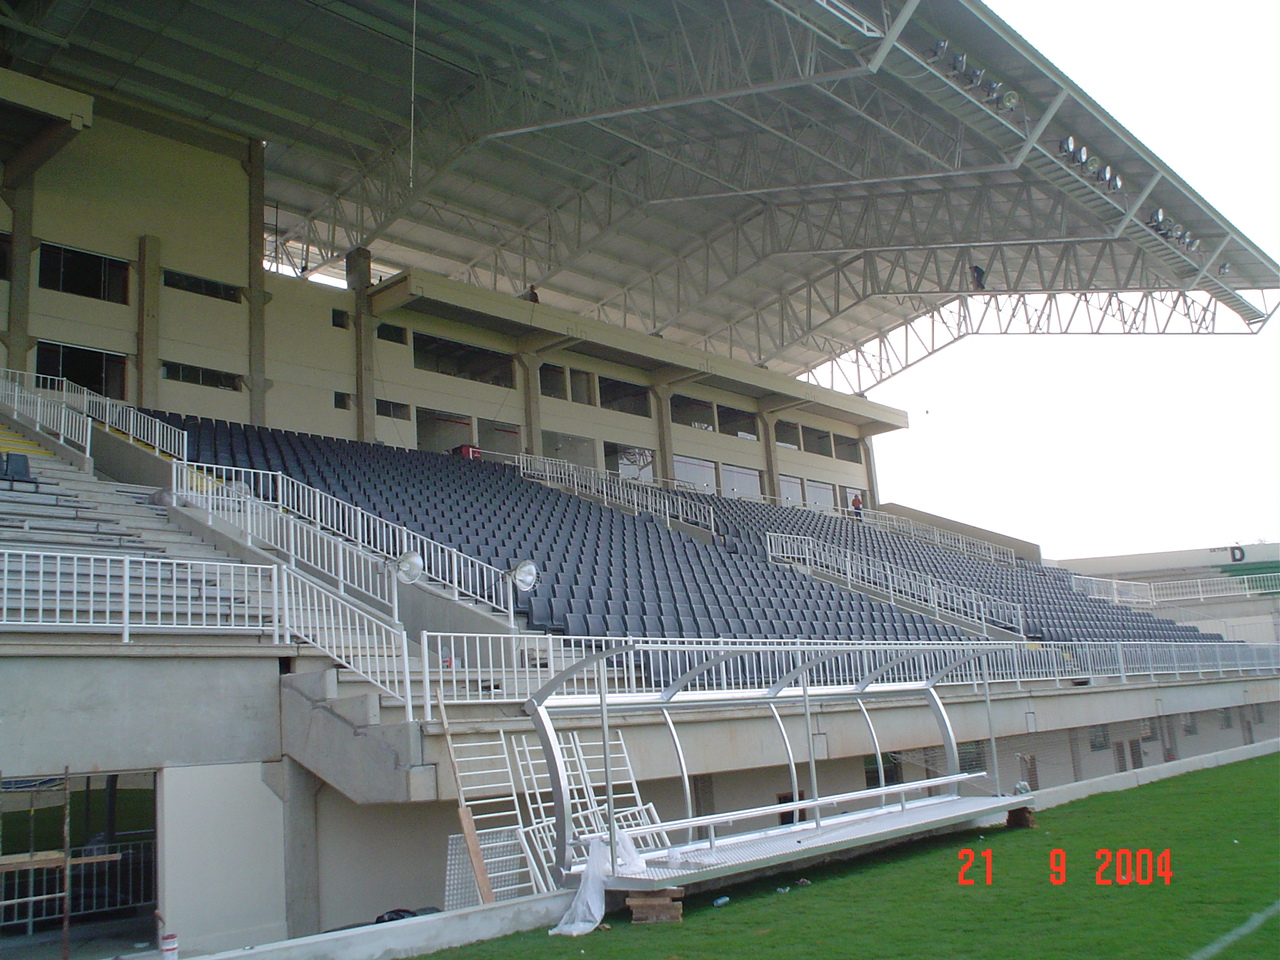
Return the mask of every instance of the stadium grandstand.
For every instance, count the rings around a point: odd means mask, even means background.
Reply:
[[[417,955],[446,944],[556,923],[581,884],[662,897],[993,819],[1105,783],[1276,749],[1280,728],[1276,545],[1050,563],[1018,537],[882,501],[876,479],[874,438],[909,427],[907,412],[868,399],[866,391],[965,336],[1000,333],[1257,334],[1280,279],[1278,264],[978,0],[526,0],[276,0],[272,3],[15,0],[0,5],[0,348],[0,947],[15,956],[105,957],[141,951],[302,957]]]

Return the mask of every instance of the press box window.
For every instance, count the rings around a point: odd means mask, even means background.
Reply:
[[[11,277],[11,250],[12,246],[11,235],[6,233],[0,233],[0,280],[9,280]]]
[[[509,355],[490,350],[415,332],[413,336],[414,368],[510,389],[514,387],[514,376],[512,360]]]
[[[840,435],[832,433],[832,440],[835,458],[846,462],[861,463],[862,459],[859,441],[855,438]]]
[[[409,404],[381,399],[376,399],[376,415],[406,421],[411,419],[411,414]]]
[[[650,417],[649,393],[646,387],[601,376],[597,378],[601,408],[644,417]]]
[[[809,453],[827,457],[833,457],[831,434],[827,431],[805,426],[802,430],[804,450]]]
[[[333,309],[331,313],[331,323],[334,328],[347,329],[350,327],[350,316],[348,311],[339,309]]]
[[[163,284],[168,287],[228,302],[240,303],[242,299],[241,287],[177,271],[165,269],[163,273]]]
[[[128,262],[84,251],[43,243],[40,248],[39,286],[45,289],[121,304],[128,304],[129,270]]]
[[[540,392],[542,396],[559,399],[567,399],[567,384],[565,367],[544,363],[539,367],[539,376]]]
[[[680,395],[672,395],[670,402],[672,422],[714,432],[715,426],[714,405],[709,402]]]
[[[376,329],[376,335],[378,339],[403,345],[408,343],[408,332],[406,328],[401,326],[385,323],[380,323]]]
[[[352,394],[344,392],[334,392],[334,409],[347,410],[351,409],[352,401]]]
[[[758,431],[755,413],[721,405],[717,405],[719,432],[723,434],[749,440],[758,440]]]
[[[796,450],[800,450],[800,433],[799,428],[796,424],[784,421],[777,421],[775,425],[775,440],[777,446]]]
[[[592,386],[593,375],[587,371],[570,369],[570,399],[577,404],[594,405],[595,398]]]
[[[170,361],[161,361],[161,378],[230,391],[240,391],[243,378],[239,374]]]

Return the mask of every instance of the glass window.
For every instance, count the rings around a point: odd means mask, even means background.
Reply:
[[[722,405],[717,405],[717,411],[720,433],[745,439],[754,440],[759,439],[756,415],[750,412]]]
[[[379,398],[376,402],[376,415],[402,420],[411,420],[410,408],[408,404]]]
[[[1221,729],[1232,729],[1234,725],[1231,708],[1220,708],[1220,725]]]
[[[846,462],[861,463],[862,459],[860,443],[857,439],[833,433],[832,439],[835,458]]]
[[[805,452],[828,457],[833,457],[832,449],[831,434],[827,431],[805,426],[802,431]]]
[[[783,504],[804,504],[802,484],[800,478],[786,475],[779,475],[780,499]]]
[[[539,371],[540,392],[542,396],[560,399],[568,399],[565,367],[557,365],[545,363],[540,366]]]
[[[0,232],[0,280],[9,280],[11,277],[11,253],[12,243],[11,234]]]
[[[478,446],[483,450],[514,455],[521,452],[521,433],[519,425],[481,418],[477,418],[476,425]]]
[[[672,395],[670,403],[672,422],[710,431],[715,431],[714,403],[680,395]]]
[[[834,493],[834,486],[829,483],[819,481],[807,480],[806,485],[807,502],[810,506],[829,510],[835,507]]]
[[[676,481],[687,484],[702,492],[714,493],[716,489],[716,471],[714,462],[686,456],[676,455],[674,459]]]
[[[490,350],[415,332],[413,336],[414,363],[415,368],[510,389],[514,387],[514,375],[512,359],[509,355]]]
[[[407,344],[408,340],[408,332],[405,327],[386,323],[380,323],[376,329],[376,334],[377,338],[385,341],[401,344]]]
[[[902,770],[901,761],[892,754],[881,754],[879,765],[874,755],[864,757],[864,768],[867,788],[872,789],[884,786],[892,786],[902,782]],[[882,764],[884,772],[884,783],[880,783],[880,768]]]
[[[625,479],[633,479],[651,483],[654,478],[654,450],[630,446],[606,441],[603,446],[605,469],[618,474]]]
[[[129,265],[127,261],[119,260],[84,251],[43,243],[40,248],[38,286],[47,289],[122,304],[128,304],[128,285]]]
[[[204,296],[240,304],[242,298],[241,287],[177,271],[165,269],[163,273],[163,284],[169,287]]]
[[[761,471],[725,463],[721,465],[721,473],[722,495],[728,497],[758,499],[762,494]]]
[[[351,409],[352,403],[352,394],[344,392],[340,392],[334,391],[334,405],[335,409],[347,410]]]
[[[125,381],[125,356],[42,340],[37,343],[36,364],[36,373],[45,376],[64,378],[87,389],[113,399],[124,399]]]
[[[242,378],[239,374],[170,361],[161,361],[161,379],[172,380],[231,391],[241,390]]]
[[[334,328],[347,329],[350,327],[350,315],[348,311],[334,308],[331,312],[331,323]]]
[[[647,387],[618,380],[603,376],[598,376],[599,404],[601,408],[644,417],[650,417],[649,391]]]
[[[794,423],[783,421],[777,421],[775,425],[775,440],[777,446],[796,450],[800,450],[800,434],[798,426]]]
[[[596,468],[595,442],[591,439],[544,430],[542,434],[544,455],[551,458],[560,459],[583,466]]]
[[[1198,735],[1198,729],[1197,714],[1190,712],[1183,714],[1183,732],[1187,735]]]
[[[594,405],[595,399],[592,383],[593,375],[587,371],[572,369],[570,373],[570,398],[573,402],[588,405]]]

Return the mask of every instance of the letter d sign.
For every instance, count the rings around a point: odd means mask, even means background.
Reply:
[[[1246,556],[1244,548],[1240,546],[1232,546],[1230,549],[1230,557],[1232,563],[1243,562]]]

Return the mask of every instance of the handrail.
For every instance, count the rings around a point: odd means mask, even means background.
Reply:
[[[142,412],[132,405],[108,398],[63,378],[6,369],[0,372],[0,377],[9,382],[20,383],[30,392],[65,403],[67,407],[156,450],[176,459],[185,460],[187,455],[187,433],[181,429]]]
[[[877,510],[863,509],[860,518],[856,516],[856,511],[836,510],[843,516],[861,520],[864,524],[951,549],[964,555],[1009,565],[1017,563],[1014,553],[1011,549],[994,543],[965,535],[929,524]]]
[[[1280,573],[1173,581],[1128,581],[1072,575],[1072,585],[1075,590],[1087,596],[1102,598],[1118,603],[1147,606],[1186,600],[1204,600],[1280,592]]]
[[[61,399],[52,399],[27,386],[28,381],[34,383],[34,376],[18,371],[0,369],[0,401],[13,409],[16,413],[33,421],[38,427],[61,441],[89,456],[91,451],[92,424],[90,418],[83,413],[73,409]]]
[[[424,578],[449,588],[455,597],[478,601],[503,614],[514,624],[514,599],[511,578],[502,570],[278,472],[207,464],[175,463],[173,467],[174,494],[295,556],[305,556],[305,562],[329,578],[389,606],[393,617],[397,618],[395,579],[388,575],[387,563],[409,552],[417,552],[424,559]],[[288,523],[291,517],[341,540],[319,537],[302,526]]]
[[[807,686],[815,694],[852,690],[857,679],[875,671],[878,684],[980,687],[984,683],[1048,682],[1060,688],[1086,682],[1148,682],[1167,675],[1176,679],[1280,674],[1280,645],[1269,643],[1158,641],[1077,641],[1064,643],[989,641],[898,642],[816,641],[779,638],[768,640],[716,640],[667,638],[552,637],[540,635],[422,633],[423,677],[428,697],[438,692],[447,703],[522,703],[559,677],[558,701],[588,704],[599,701],[597,670],[572,670],[588,650],[605,651],[608,693],[614,705],[661,706],[674,701],[665,697],[674,677],[701,663],[709,668],[679,696],[735,702],[756,697],[809,662]],[[800,681],[794,679],[786,689],[799,696]]]
[[[275,644],[295,640],[311,644],[401,702],[412,720],[411,679],[406,632],[282,565],[0,549],[0,628],[106,631],[119,634],[122,643],[131,643],[135,632],[269,634]]]
[[[715,531],[714,511],[709,505],[679,496],[654,485],[622,477],[617,474],[571,463],[565,460],[522,454],[515,458],[522,476],[568,487],[576,492],[600,497],[607,505],[612,503],[657,516],[668,522],[675,520]]]
[[[774,562],[799,563],[839,577],[851,588],[861,586],[885,592],[891,601],[906,600],[923,606],[937,615],[948,614],[979,626],[984,636],[988,636],[991,624],[1018,635],[1025,635],[1025,619],[1022,605],[961,586],[803,536],[770,532],[766,535],[769,559]]]

